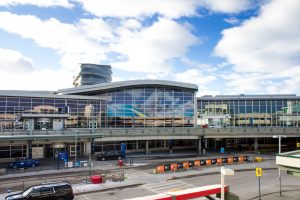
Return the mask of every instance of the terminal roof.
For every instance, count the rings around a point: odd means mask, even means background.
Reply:
[[[95,91],[105,91],[115,89],[132,87],[145,86],[160,86],[167,87],[165,86],[171,87],[182,88],[194,91],[198,91],[198,86],[194,84],[178,82],[173,81],[159,80],[129,80],[131,81],[126,81],[107,83],[89,85],[77,87],[58,90],[57,93],[66,94],[70,94],[89,93]]]

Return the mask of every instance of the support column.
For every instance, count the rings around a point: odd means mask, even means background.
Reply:
[[[258,151],[258,138],[255,138],[254,145],[255,152]]]
[[[84,154],[87,155],[91,154],[92,148],[92,142],[84,142],[85,145],[83,146],[85,147],[84,150]]]
[[[32,158],[32,141],[30,141],[32,140],[28,141],[27,150],[27,156],[28,158]]]
[[[149,142],[150,141],[146,140],[146,155],[150,154],[149,153]]]
[[[198,139],[197,142],[198,140],[198,152],[197,152],[200,156],[202,153],[202,139]]]
[[[140,141],[136,140],[136,150],[140,149],[139,148],[138,145],[139,147],[139,142]]]
[[[205,146],[203,147],[202,148],[202,154],[206,155],[204,154],[206,154],[206,150],[208,147],[208,139],[202,139],[204,140],[202,144]]]
[[[167,146],[167,140],[164,140],[164,147],[166,150]]]

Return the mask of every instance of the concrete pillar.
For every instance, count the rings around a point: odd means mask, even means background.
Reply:
[[[27,146],[27,155],[25,155],[29,158],[32,158],[32,141],[28,141]]]
[[[258,149],[258,138],[255,138],[254,147],[255,151],[259,150]]]
[[[149,153],[149,142],[150,141],[146,140],[146,155],[150,154]]]
[[[89,155],[91,153],[91,149],[92,145],[91,147],[92,143],[90,142],[84,142],[84,153],[85,155]]]
[[[140,141],[136,140],[136,150],[140,149],[139,148],[138,145],[139,147],[139,142]]]
[[[164,140],[164,148],[167,148],[167,140]]]
[[[200,139],[197,140],[198,144],[198,154],[201,155],[202,153],[202,140]]]

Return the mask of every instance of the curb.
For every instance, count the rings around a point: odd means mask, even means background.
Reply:
[[[173,180],[177,180],[181,179],[190,178],[198,176],[206,176],[220,174],[220,172],[206,172],[208,173],[196,174],[182,176],[178,177],[180,176],[169,178],[171,179],[167,179],[167,181]],[[254,170],[253,171],[256,169],[236,169],[238,170],[233,170],[237,172],[243,172],[250,171]],[[278,170],[278,168],[262,168],[265,170]]]
[[[142,186],[140,185],[145,185],[142,183],[137,183],[133,184],[127,185],[116,187],[107,188],[95,190],[90,191],[86,191],[78,193],[74,193],[74,196],[78,196],[82,195],[95,193],[100,192],[104,192],[110,190],[110,191],[113,190],[128,188]]]

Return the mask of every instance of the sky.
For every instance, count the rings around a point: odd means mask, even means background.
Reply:
[[[140,79],[156,79],[177,81],[198,84],[198,96],[207,95],[254,94],[300,94],[300,0],[137,0],[0,0],[0,90],[55,90],[72,87],[72,81],[73,77],[79,69],[79,63],[110,64],[114,72],[112,76],[113,81],[120,81]]]

